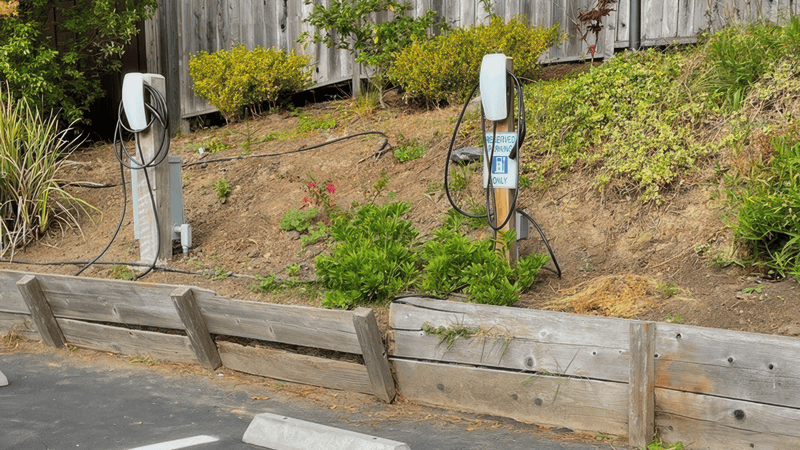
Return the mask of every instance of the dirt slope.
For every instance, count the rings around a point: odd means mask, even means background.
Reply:
[[[301,279],[313,278],[313,257],[327,249],[323,243],[302,248],[297,235],[280,230],[278,224],[287,209],[304,207],[309,180],[335,185],[333,202],[346,209],[354,202],[365,203],[375,197],[371,189],[384,172],[389,181],[379,202],[389,197],[412,204],[411,218],[424,233],[438,226],[449,205],[441,189],[444,161],[458,107],[427,111],[410,109],[395,101],[390,109],[360,115],[351,103],[343,101],[309,106],[302,112],[310,117],[335,117],[336,128],[299,134],[291,139],[256,143],[261,137],[296,131],[298,119],[285,112],[214,130],[204,129],[174,140],[172,154],[182,156],[184,163],[201,160],[196,149],[216,139],[234,146],[204,159],[245,154],[244,141],[250,136],[249,154],[274,153],[301,148],[360,131],[381,131],[389,135],[391,144],[413,140],[427,148],[425,156],[402,164],[390,152],[377,159],[371,157],[382,140],[376,137],[359,138],[288,156],[248,158],[183,168],[184,215],[193,228],[194,245],[188,255],[177,254],[168,267],[198,274],[155,272],[142,281],[203,286],[232,297],[251,300],[318,305],[298,290],[278,295],[252,294],[248,289],[254,275],[285,274],[288,266],[299,263]],[[701,171],[666,194],[663,205],[643,205],[634,197],[592,189],[592,176],[575,173],[542,190],[522,189],[520,206],[530,212],[547,234],[563,270],[562,279],[544,270],[533,289],[522,297],[518,307],[539,308],[564,298],[605,300],[623,305],[627,299],[636,302],[618,309],[638,318],[773,334],[800,335],[799,289],[795,280],[770,281],[726,261],[736,249],[730,231],[723,223],[724,208],[718,201],[710,171]],[[89,260],[103,248],[120,220],[121,188],[91,189],[75,187],[71,191],[99,209],[89,217],[81,216],[81,230],[53,231],[32,246],[13,255],[15,259],[35,262]],[[68,180],[118,184],[118,164],[108,144],[75,153]],[[138,250],[130,212],[104,261],[138,261]],[[2,264],[3,268],[74,275],[78,265],[40,266]],[[218,200],[211,185],[222,177],[229,182],[233,192],[224,204]],[[545,250],[532,227],[530,240],[522,242],[522,253]],[[110,277],[108,266],[95,266],[83,273],[86,277]],[[477,194],[479,181],[475,174],[472,191]],[[599,315],[596,304],[586,313]],[[212,275],[231,273],[221,280]],[[523,164],[531,157],[523,152]]]

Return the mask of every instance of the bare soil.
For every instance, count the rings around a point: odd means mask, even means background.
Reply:
[[[329,248],[323,243],[302,248],[297,234],[279,229],[279,222],[288,209],[308,207],[308,181],[334,185],[333,203],[344,209],[371,201],[376,196],[372,187],[384,173],[390,180],[378,202],[392,198],[412,204],[410,216],[423,235],[439,226],[450,206],[442,191],[443,167],[458,107],[424,110],[411,108],[389,95],[389,109],[362,113],[356,104],[347,100],[315,104],[302,110],[309,117],[335,117],[336,128],[302,133],[292,138],[251,144],[247,152],[243,146],[247,135],[254,141],[271,133],[294,133],[299,119],[284,111],[216,129],[202,129],[172,141],[172,153],[189,163],[202,159],[196,148],[213,137],[234,147],[204,157],[208,164],[183,168],[183,198],[186,220],[192,226],[194,243],[188,255],[177,252],[168,267],[194,273],[154,272],[141,281],[202,286],[227,296],[248,300],[319,306],[319,299],[297,289],[269,295],[252,293],[248,288],[256,275],[278,274],[286,278],[288,265],[300,264],[300,279],[313,280],[313,259]],[[756,271],[728,262],[738,251],[711,168],[701,168],[665,193],[663,204],[643,204],[634,194],[593,188],[593,176],[579,170],[567,176],[551,179],[543,189],[521,189],[519,207],[529,211],[545,232],[563,270],[562,278],[543,270],[532,289],[514,307],[545,308],[549,303],[587,292],[622,302],[633,299],[637,308],[620,308],[633,318],[782,335],[800,336],[800,289],[793,279],[769,280]],[[98,211],[80,217],[80,228],[53,231],[14,255],[14,260],[35,262],[86,261],[100,252],[114,231],[121,214],[122,198],[120,187],[93,189],[75,186],[70,190],[96,207]],[[66,178],[74,182],[88,181],[118,186],[119,166],[108,143],[75,152]],[[347,140],[316,149],[277,157],[253,157],[259,154],[294,150],[362,131],[383,131],[395,147],[399,141],[415,141],[427,148],[423,158],[401,164],[390,152],[378,157],[373,156],[382,139],[375,136]],[[101,261],[139,262],[130,209],[117,238]],[[7,269],[65,274],[74,274],[80,266],[1,264]],[[224,203],[217,199],[212,184],[223,177],[230,183],[232,194]],[[546,251],[532,227],[531,238],[521,244],[521,254]],[[82,276],[110,278],[109,266],[95,265]],[[385,328],[386,307],[378,304],[376,311]],[[647,285],[645,291],[631,291],[631,280]],[[465,123],[467,135],[476,136],[477,124]],[[242,159],[214,163],[215,158],[243,155]],[[479,176],[474,175],[471,190],[477,199]],[[588,314],[604,314],[602,308],[589,305]],[[523,147],[522,164],[534,159]]]

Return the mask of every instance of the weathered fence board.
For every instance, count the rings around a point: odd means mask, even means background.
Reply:
[[[342,390],[373,394],[373,389],[366,367],[359,364],[291,353],[284,351],[266,348],[245,347],[240,345],[226,342],[219,342],[218,347],[223,364],[227,367],[242,372],[288,381]]]
[[[782,450],[792,448],[800,448],[800,410],[676,391],[661,389],[655,389],[656,401],[659,406],[656,421],[660,436],[670,442],[683,441],[687,449],[731,449]]]
[[[670,389],[800,408],[800,339],[663,323],[659,323],[656,332],[656,386]]]
[[[37,279],[32,275],[27,275],[16,283],[18,288],[26,303],[37,328],[41,335],[43,342],[49,346],[54,347],[62,347],[65,343],[65,338],[60,328]]]
[[[350,313],[315,308],[258,303],[220,297],[208,290],[193,288],[197,303],[204,316],[208,329],[211,333],[235,336],[360,354],[361,350]],[[40,282],[54,315],[60,318],[67,318],[184,330],[184,326],[171,299],[172,292],[180,286],[161,285],[115,280],[81,278],[57,275],[37,274],[37,278]],[[0,271],[0,308],[6,312],[28,313],[27,308],[19,293],[11,292],[11,287],[16,290],[16,282],[28,274],[22,272]],[[327,339],[318,339],[322,333]]]
[[[424,321],[435,327],[459,325],[477,327],[496,333],[512,330],[514,338],[529,339],[539,342],[594,347],[600,346],[612,349],[628,349],[629,321],[604,317],[586,316],[548,311],[544,311],[426,299],[407,298],[392,304],[390,315],[390,325],[394,329],[419,331]]]
[[[222,334],[338,351],[349,353],[360,354],[361,350],[350,313],[334,310],[296,306],[269,304],[238,300],[215,296],[210,297],[198,293],[197,302],[205,318],[209,331],[214,334]],[[326,339],[319,339],[323,334]]]
[[[419,359],[423,360],[449,362],[530,371],[546,371],[551,373],[611,381],[627,382],[629,378],[629,357],[627,349],[613,349],[602,346],[602,341],[592,346],[545,343],[530,339],[520,338],[514,335],[516,330],[509,330],[508,335],[480,335],[465,339],[458,339],[451,345],[441,341],[439,337],[420,331],[395,330],[392,352],[393,356]]]
[[[41,339],[41,335],[39,334],[35,324],[30,314],[24,314],[0,312],[0,339],[8,335],[12,332],[27,339],[37,341]]]
[[[139,330],[131,330],[123,328],[68,319],[57,319],[69,344],[90,349],[118,353],[124,355],[146,357],[156,360],[164,360],[197,364],[199,362],[186,336],[175,335]]]
[[[189,340],[198,360],[212,370],[217,369],[221,364],[220,357],[212,337],[209,332],[204,318],[197,305],[192,289],[187,287],[182,287],[175,290],[171,295],[172,300],[184,325]]]
[[[554,377],[470,367],[391,359],[396,372],[399,394],[408,399],[427,404],[451,408],[463,411],[502,416],[525,422],[530,422],[617,434],[627,434],[628,408],[626,384],[561,377]]]

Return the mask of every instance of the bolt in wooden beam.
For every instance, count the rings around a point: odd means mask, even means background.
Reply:
[[[44,342],[49,346],[59,348],[66,344],[66,340],[59,325],[58,324],[39,282],[34,275],[26,275],[16,283],[18,288],[30,311],[37,328]]]
[[[201,312],[196,303],[193,291],[188,287],[180,287],[171,293],[172,300],[181,319],[184,325],[191,344],[200,362],[208,367],[213,371],[222,365],[220,356],[217,348],[209,332],[206,324]]]

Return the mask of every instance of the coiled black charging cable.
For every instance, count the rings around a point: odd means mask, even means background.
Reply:
[[[556,268],[555,272],[560,279],[562,272],[556,257],[545,235],[540,227],[530,215],[524,211],[516,209],[518,198],[519,189],[515,189],[511,207],[508,214],[504,219],[502,223],[498,224],[496,214],[491,213],[495,205],[493,182],[490,172],[488,178],[488,187],[486,191],[486,214],[480,215],[472,214],[458,207],[451,195],[449,183],[449,176],[451,159],[460,126],[467,109],[480,85],[476,84],[468,96],[456,122],[446,157],[444,179],[444,185],[446,196],[453,209],[465,216],[471,218],[486,218],[490,227],[496,232],[504,227],[515,215],[517,211],[524,217],[532,223],[540,235]],[[507,71],[513,82],[513,86],[516,92],[517,102],[516,128],[518,135],[516,142],[509,155],[510,159],[517,160],[521,146],[526,136],[526,122],[525,117],[524,94],[520,80],[511,72]],[[493,122],[491,150],[487,147],[486,138],[482,140],[485,163],[489,164],[493,159],[497,132],[497,122]],[[481,122],[482,136],[486,136],[484,109],[481,106]],[[519,179],[519,164],[517,164],[517,179]]]

